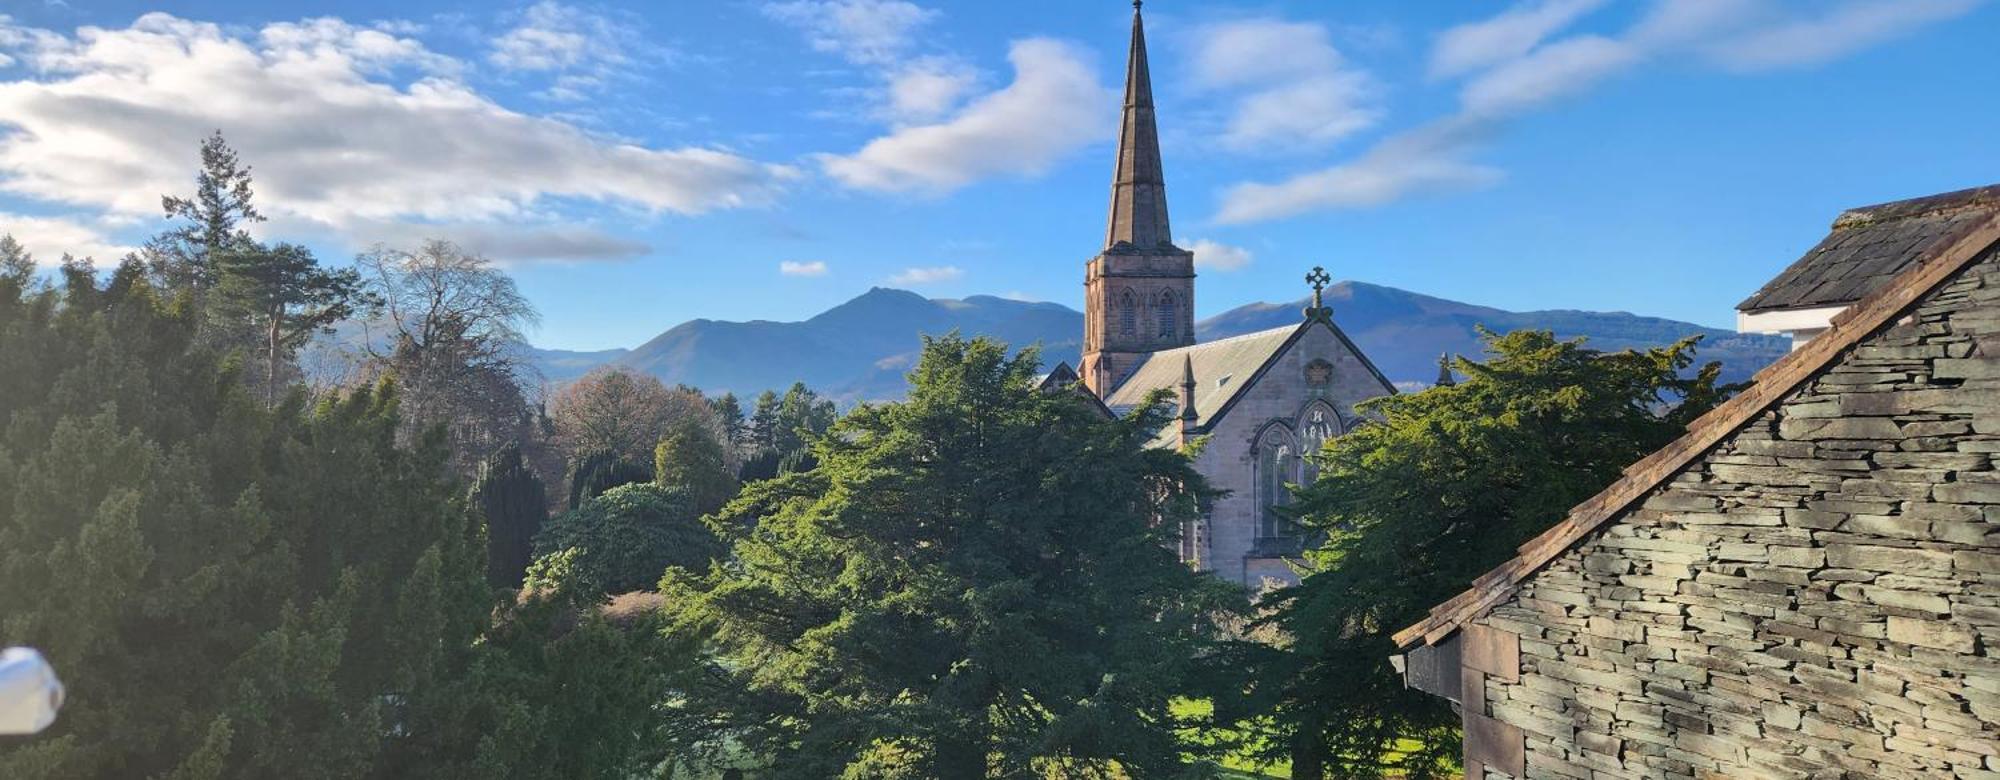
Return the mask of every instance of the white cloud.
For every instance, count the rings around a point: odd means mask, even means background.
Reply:
[[[1216,220],[1227,225],[1281,218],[1316,210],[1366,207],[1384,204],[1414,194],[1488,187],[1503,176],[1498,170],[1464,161],[1463,156],[1480,129],[1471,124],[1455,120],[1388,138],[1355,160],[1273,184],[1242,183],[1225,190]]]
[[[1039,303],[1044,302],[1043,299],[1029,292],[1018,290],[1011,290],[998,297],[1013,301],[1029,303]]]
[[[915,267],[907,268],[887,279],[890,284],[916,286],[955,281],[964,277],[964,270],[955,266],[934,266],[930,267]]]
[[[1223,272],[1235,271],[1247,267],[1253,260],[1253,254],[1250,250],[1205,239],[1193,241],[1188,249],[1194,253],[1195,264],[1197,268]]]
[[[1556,99],[1584,91],[1598,82],[1638,62],[1642,53],[1629,43],[1593,35],[1580,35],[1544,46],[1527,55],[1498,66],[1478,76],[1467,84],[1461,94],[1461,101],[1466,111],[1478,114],[1497,115],[1513,114]]]
[[[1010,85],[981,97],[940,123],[904,127],[872,141],[850,156],[822,156],[820,162],[827,173],[846,186],[868,190],[945,192],[984,177],[1002,174],[1033,175],[1045,171],[1059,159],[1110,134],[1113,116],[1106,109],[1116,98],[1099,83],[1084,53],[1067,44],[1047,39],[1015,41],[1008,54],[1016,73]]]
[[[1586,91],[1621,72],[1669,56],[1743,71],[1825,62],[1971,11],[1983,0],[1910,0],[1896,3],[1860,0],[1802,6],[1767,0],[1658,0],[1631,26],[1619,34],[1580,33],[1550,41],[1545,40],[1595,8],[1597,3],[1546,0],[1446,32],[1433,53],[1434,73],[1465,76],[1458,112],[1412,130],[1388,136],[1351,161],[1275,183],[1241,183],[1224,191],[1217,221],[1238,223],[1280,218],[1315,210],[1367,207],[1417,194],[1489,186],[1504,176],[1500,170],[1468,161],[1474,146],[1510,117]]]
[[[710,148],[653,148],[596,137],[570,124],[506,109],[451,77],[452,63],[416,42],[330,20],[270,25],[250,36],[156,12],[122,29],[84,27],[71,36],[33,29],[13,51],[27,61],[34,76],[0,82],[0,191],[47,202],[101,209],[114,218],[158,217],[160,195],[190,189],[198,140],[220,128],[254,170],[260,205],[271,217],[352,235],[351,228],[388,223],[508,223],[519,229],[534,225],[560,200],[594,201],[654,212],[696,213],[768,202],[797,171]],[[426,74],[403,87],[383,73],[413,68]]]
[[[1976,8],[1982,0],[1901,0],[1897,2],[1852,1],[1840,4],[1818,18],[1793,18],[1764,29],[1751,30],[1732,39],[1719,42],[1709,51],[1725,66],[1746,70],[1753,70],[1821,64],[1902,36],[1928,25],[1960,16]]]
[[[905,0],[792,0],[765,4],[761,10],[767,17],[794,27],[806,33],[815,50],[836,54],[853,63],[875,65],[893,63],[911,47],[916,30],[942,15],[938,11],[923,8]]]
[[[869,108],[863,114],[895,125],[933,120],[954,109],[978,82],[980,71],[956,57],[938,54],[915,55],[921,48],[917,32],[943,15],[903,0],[793,0],[765,4],[762,9],[765,16],[802,31],[815,50],[833,54],[863,69],[875,84],[867,89]]]
[[[953,59],[942,57],[925,57],[899,69],[887,76],[885,118],[901,122],[930,120],[944,115],[959,104],[960,100],[974,87],[978,77],[977,71]]]
[[[642,256],[652,251],[653,247],[645,242],[619,236],[585,225],[519,225],[488,223],[448,223],[370,222],[350,226],[336,238],[363,237],[368,242],[408,248],[430,239],[446,239],[497,262],[510,265],[536,262],[621,261]]]
[[[797,277],[819,277],[827,275],[830,271],[828,264],[823,261],[780,261],[779,270],[782,275]]]
[[[1321,24],[1288,22],[1274,19],[1249,19],[1209,25],[1198,30],[1194,67],[1195,84],[1208,90],[1235,89],[1246,91],[1237,101],[1222,140],[1231,148],[1250,149],[1272,145],[1325,144],[1375,125],[1382,113],[1374,104],[1377,90],[1370,75],[1348,66],[1332,44],[1330,32]],[[1270,53],[1285,52],[1281,58]]]
[[[494,39],[486,59],[504,70],[551,73],[554,81],[538,95],[552,100],[577,101],[585,99],[634,66],[640,57],[658,54],[635,33],[629,20],[618,20],[550,0],[544,0],[520,12],[514,26]]]
[[[1454,77],[1522,56],[1552,35],[1605,4],[1603,0],[1543,0],[1520,5],[1487,19],[1450,28],[1440,35],[1432,52],[1430,71],[1434,77]]]
[[[66,253],[79,258],[92,258],[103,264],[114,262],[136,248],[113,243],[97,229],[66,218],[30,216],[0,212],[0,235],[11,235],[45,267],[52,266]]]

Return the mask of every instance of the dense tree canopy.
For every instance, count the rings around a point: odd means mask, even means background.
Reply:
[[[675,743],[691,750],[738,746],[767,760],[771,777],[959,777],[1083,776],[1120,770],[1136,777],[1171,777],[1185,769],[1169,701],[1213,636],[1211,618],[1241,600],[1232,587],[1181,566],[1165,543],[1205,489],[1184,455],[1146,446],[1165,414],[1154,405],[1128,420],[1108,421],[1070,394],[1045,394],[1033,388],[1034,352],[1010,359],[1002,344],[951,337],[927,341],[907,401],[856,408],[817,443],[819,467],[751,485],[727,512],[739,534],[729,566],[671,573],[661,585],[675,630],[710,636],[715,657],[708,683],[692,693],[676,717]]]
[[[602,594],[616,594],[652,588],[670,566],[703,571],[723,552],[720,540],[703,521],[692,496],[685,489],[642,482],[614,488],[585,502],[581,507],[552,519],[537,538],[537,556],[546,556],[568,550],[575,550],[571,566],[575,589]]]
[[[1601,353],[1537,330],[1488,337],[1487,362],[1457,361],[1463,382],[1377,400],[1365,408],[1379,420],[1334,440],[1318,455],[1319,479],[1299,492],[1291,510],[1326,541],[1308,554],[1310,566],[1301,584],[1266,597],[1262,625],[1285,637],[1274,645],[1243,642],[1224,664],[1254,671],[1250,698],[1236,714],[1261,716],[1268,759],[1290,758],[1295,778],[1374,776],[1390,768],[1413,777],[1437,772],[1456,752],[1456,719],[1443,701],[1404,688],[1386,662],[1395,651],[1387,636],[1466,587],[1472,578],[1509,558],[1520,543],[1559,520],[1569,508],[1614,480],[1625,466],[1678,436],[1688,422],[1720,401],[1716,363],[1689,374],[1695,340],[1641,352]]]
[[[304,410],[299,394],[267,413],[197,339],[199,313],[160,304],[136,262],[122,267],[100,288],[86,268],[71,267],[60,291],[0,296],[0,353],[8,360],[0,417],[10,421],[0,445],[0,636],[42,648],[69,682],[71,699],[53,733],[20,748],[0,750],[0,777],[359,777],[394,765],[396,749],[382,737],[421,710],[428,681],[449,673],[486,614],[489,593],[479,579],[483,541],[452,486],[436,477],[442,454],[433,443],[411,451],[394,446],[394,393],[362,388]]]

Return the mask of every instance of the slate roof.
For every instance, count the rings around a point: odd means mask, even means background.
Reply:
[[[1937,248],[1965,226],[1983,220],[2000,209],[2000,184],[1848,210],[1835,219],[1830,233],[1818,244],[1737,307],[1740,312],[1753,313],[1777,310],[1845,306],[1870,295]]]
[[[1898,261],[1902,270],[1833,320],[1829,329],[1758,373],[1750,387],[1689,425],[1688,433],[1630,466],[1605,490],[1571,509],[1561,522],[1517,548],[1517,556],[1474,580],[1470,589],[1431,609],[1427,617],[1392,636],[1399,648],[1438,643],[1513,596],[1523,582],[1614,518],[1838,361],[1867,336],[1896,321],[1962,269],[2000,246],[2000,208],[1993,208],[1994,188],[1986,188],[1850,211],[1834,224],[1834,238],[1844,230],[1868,229],[1869,225],[1845,222],[1854,215],[1886,223],[1911,219],[1928,220],[1940,214],[1937,204],[1953,204],[1946,209],[1975,208],[1977,217],[1951,216],[1951,227],[1898,243],[1871,244],[1882,254],[1910,255]],[[1860,257],[1858,262],[1873,263],[1873,257]]]
[[[1139,405],[1153,389],[1173,390],[1168,406],[1178,418],[1178,393],[1186,365],[1191,362],[1196,380],[1195,393],[1196,430],[1205,430],[1222,417],[1243,390],[1254,384],[1266,366],[1314,324],[1327,326],[1364,364],[1389,393],[1395,393],[1394,387],[1339,328],[1324,320],[1306,320],[1296,324],[1193,345],[1153,352],[1121,383],[1104,398],[1105,404],[1120,417]],[[1163,428],[1155,444],[1171,444],[1178,434],[1178,427],[1170,425]]]

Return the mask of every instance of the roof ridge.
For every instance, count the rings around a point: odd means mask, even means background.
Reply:
[[[1832,223],[1832,230],[1845,230],[1877,223],[1980,208],[2000,207],[2000,183],[1920,197],[1851,208],[1842,212]]]
[[[1850,348],[1922,301],[1927,294],[2000,243],[2000,210],[1991,216],[1963,227],[1882,288],[1858,302],[1833,321],[1830,329],[1760,372],[1750,387],[1689,424],[1686,434],[1625,468],[1621,477],[1594,496],[1576,505],[1554,526],[1518,547],[1516,556],[1475,579],[1468,590],[1432,608],[1426,617],[1391,636],[1398,648],[1418,643],[1434,644],[1513,595],[1521,583],[1688,465],[1823,371]]]

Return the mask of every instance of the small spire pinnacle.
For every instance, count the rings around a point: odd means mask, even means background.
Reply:
[[[1183,386],[1196,384],[1192,364],[1191,355],[1184,355],[1182,382]]]
[[[1448,353],[1442,353],[1438,361],[1439,373],[1435,386],[1448,387],[1455,386],[1456,382],[1452,370],[1452,356]]]

